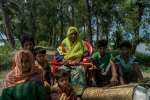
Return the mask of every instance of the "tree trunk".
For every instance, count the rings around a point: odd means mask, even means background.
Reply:
[[[13,48],[15,49],[15,41],[12,33],[11,24],[11,18],[10,20],[9,16],[5,10],[6,5],[5,7],[5,5],[7,1],[5,0],[1,0],[1,4],[3,15],[3,19],[6,33],[6,36],[12,47]]]
[[[142,19],[142,16],[144,12],[145,5],[143,3],[139,2],[137,3],[138,7],[138,17],[137,18],[138,24],[134,31],[135,33],[135,35],[133,43],[132,53],[135,53],[136,52],[136,48],[138,44],[139,44],[141,40],[139,34],[140,23]]]
[[[98,16],[96,16],[97,29],[97,42],[99,39],[99,27]]]
[[[90,5],[89,0],[86,0],[87,9],[88,13],[88,33],[90,37],[91,43],[93,39],[92,38],[92,33],[91,20],[91,9]]]
[[[60,19],[60,27],[61,31],[60,36],[60,41],[59,41],[60,43],[63,39],[64,35],[64,25],[62,17],[63,18],[62,16]]]
[[[31,29],[31,32],[34,38],[36,37],[36,27],[37,29],[36,24],[36,10],[35,1],[33,0],[30,5],[30,9],[29,7],[30,13],[30,19],[31,27],[30,25]]]
[[[49,25],[48,24],[49,28],[48,26],[49,32],[48,31],[49,35],[49,38],[48,39],[49,45],[52,45],[52,27]]]
[[[74,26],[75,24],[75,18],[74,15],[75,17],[74,12],[74,7],[72,3],[71,8],[71,26]]]

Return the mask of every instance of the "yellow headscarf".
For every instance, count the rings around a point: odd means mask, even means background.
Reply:
[[[64,59],[67,60],[74,60],[78,58],[81,58],[83,56],[84,50],[84,49],[81,39],[80,40],[78,29],[75,27],[69,27],[67,34],[67,37],[63,40],[61,44],[58,48],[59,53],[63,55],[64,55]],[[73,43],[69,40],[69,36],[73,33],[76,32],[77,34],[77,40]]]

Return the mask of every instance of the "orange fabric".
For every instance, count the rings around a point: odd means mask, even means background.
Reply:
[[[15,65],[6,76],[5,82],[5,86],[8,87],[15,86],[17,84],[22,83],[30,79],[35,76],[38,78],[36,79],[42,80],[42,70],[38,68],[38,67],[34,65],[34,60],[33,56],[31,52],[27,50],[19,50],[15,55],[14,57],[14,61]],[[31,71],[27,73],[23,73],[22,70],[22,63],[21,61],[24,56],[28,56],[26,57],[29,59],[31,66]],[[23,54],[24,52],[24,55]]]

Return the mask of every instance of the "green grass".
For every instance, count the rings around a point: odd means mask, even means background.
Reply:
[[[143,72],[148,73],[150,73],[150,66],[147,66],[141,65],[141,69],[142,67]]]
[[[139,61],[141,63],[145,65],[146,64],[150,65],[150,55],[145,55],[140,53],[136,53],[135,55]],[[149,67],[150,67],[150,66],[149,65]]]

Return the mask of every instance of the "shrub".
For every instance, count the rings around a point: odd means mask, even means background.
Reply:
[[[8,44],[4,44],[6,45],[0,47],[0,69],[6,69],[10,66],[11,58],[12,58],[11,55],[12,50],[13,51],[12,47]]]
[[[150,55],[145,55],[140,53],[136,53],[135,55],[139,61],[139,62],[143,64],[147,64],[150,65]]]
[[[37,44],[40,46],[47,47],[49,45],[48,42],[44,41],[41,41]]]

